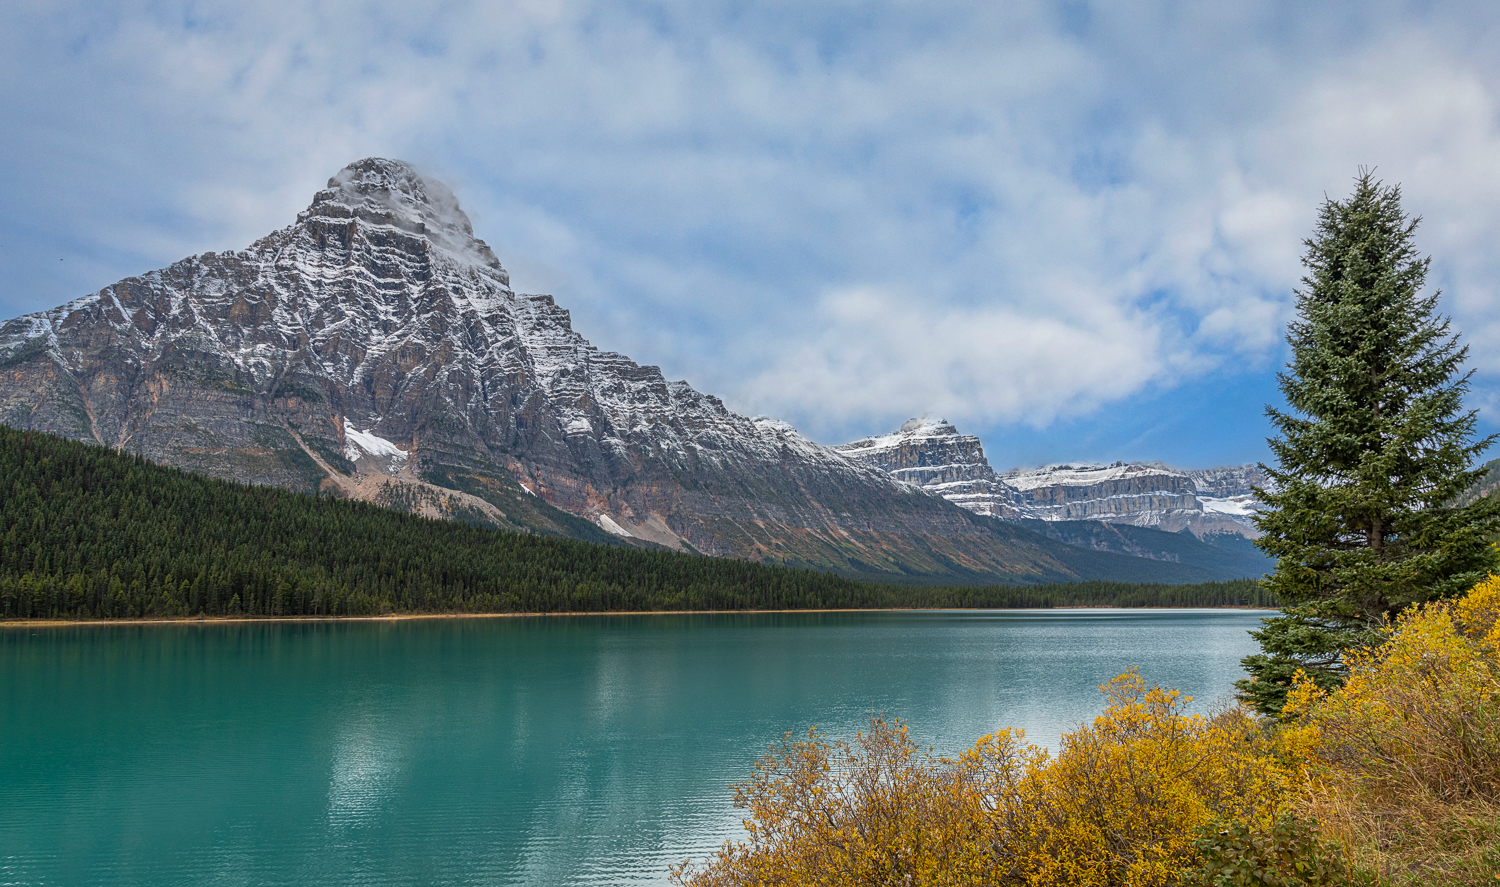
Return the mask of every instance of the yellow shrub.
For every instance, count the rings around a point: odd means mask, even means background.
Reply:
[[[748,841],[728,843],[703,869],[678,868],[673,877],[686,885],[864,885],[868,884],[1168,885],[1194,860],[1193,840],[1201,826],[1228,818],[1266,825],[1280,809],[1286,775],[1264,746],[1253,719],[1236,710],[1212,718],[1182,713],[1188,699],[1173,691],[1148,687],[1134,671],[1107,684],[1108,708],[1094,723],[1065,736],[1056,758],[1009,730],[983,738],[957,760],[937,759],[913,745],[903,725],[876,720],[854,743],[832,742],[813,732],[803,742],[788,741],[759,763],[752,778],[736,787],[736,805],[748,810]]]
[[[1294,690],[1288,708],[1313,735],[1311,762],[1345,779],[1357,779],[1364,795],[1398,805],[1410,805],[1416,792],[1449,803],[1467,797],[1492,797],[1500,792],[1500,659],[1497,654],[1500,583],[1491,578],[1458,602],[1425,606],[1400,618],[1386,643],[1354,657],[1346,686],[1330,694],[1320,693],[1301,682]]]
[[[1270,756],[1251,717],[1234,710],[1212,719],[1182,713],[1189,698],[1162,688],[1149,688],[1134,670],[1104,686],[1110,705],[1094,723],[1066,736],[1057,758],[1033,772],[1022,789],[1029,815],[1020,829],[1019,854],[1028,885],[1152,885],[1172,883],[1194,855],[1192,843],[1200,827],[1227,818],[1265,826],[1274,818],[1286,786],[1285,773]]]
[[[878,720],[852,743],[830,741],[815,732],[799,743],[788,739],[758,764],[752,778],[736,787],[736,804],[747,810],[748,841],[729,843],[701,868],[679,867],[673,879],[691,887],[742,885],[1023,885],[1027,887],[1173,885],[1204,860],[1194,840],[1213,824],[1222,855],[1248,847],[1305,881],[1314,862],[1345,881],[1371,869],[1392,884],[1494,884],[1500,876],[1500,581],[1491,578],[1459,601],[1431,605],[1401,617],[1383,645],[1355,657],[1346,686],[1326,693],[1303,679],[1289,693],[1286,722],[1275,735],[1241,709],[1207,717],[1183,713],[1188,699],[1173,691],[1148,687],[1134,670],[1103,686],[1109,705],[1094,722],[1064,736],[1057,756],[1025,743],[1023,735],[1009,730],[985,737],[955,761],[935,757],[912,743],[903,724]],[[1318,818],[1343,850],[1329,850],[1304,821],[1282,816],[1288,812]],[[1279,857],[1332,852],[1337,859]],[[1214,868],[1190,877],[1214,879]]]
[[[748,842],[728,842],[704,870],[674,869],[674,880],[691,885],[852,885],[891,884],[956,885],[986,883],[994,868],[986,840],[990,814],[1014,792],[1014,783],[1039,753],[1023,747],[1008,733],[986,738],[958,762],[934,757],[911,742],[904,724],[877,719],[853,742],[831,742],[813,730],[805,741],[787,740],[757,765],[752,778],[735,786],[735,805],[747,809]]]
[[[1454,604],[1453,608],[1457,624],[1467,637],[1476,643],[1479,649],[1492,658],[1500,658],[1500,578],[1492,576]]]
[[[1500,580],[1491,578],[1457,601],[1432,604],[1403,615],[1392,628],[1385,644],[1354,657],[1346,686],[1326,694],[1301,681],[1293,688],[1286,711],[1295,722],[1287,732],[1288,746],[1305,767],[1311,781],[1306,808],[1357,849],[1370,867],[1389,872],[1407,870],[1418,883],[1493,883],[1493,847],[1500,848],[1500,692]]]

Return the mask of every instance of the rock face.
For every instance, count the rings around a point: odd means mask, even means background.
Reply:
[[[1098,521],[1153,527],[1175,532],[1187,529],[1200,536],[1227,532],[1253,538],[1257,533],[1249,519],[1257,506],[1251,488],[1265,483],[1265,478],[1253,465],[1183,472],[1157,463],[1071,464],[996,473],[989,464],[976,437],[961,434],[945,420],[913,419],[891,434],[863,439],[837,448],[839,452],[936,493],[975,513],[1011,519],[1033,519],[1051,522]]]
[[[447,188],[398,161],[367,159],[338,172],[293,224],[237,252],[199,255],[53,309],[0,324],[0,422],[108,445],[191,470],[252,483],[326,490],[411,510],[514,528],[800,564],[874,576],[1027,581],[1078,578],[1062,545],[975,515],[880,470],[808,441],[783,422],[737,416],[715,398],[583,340],[551,296],[518,294]],[[986,477],[957,470],[930,479],[972,485],[970,505],[1003,510],[1009,490]],[[985,507],[986,483],[1001,497]]]
[[[1206,517],[1201,522],[1208,532],[1236,532],[1235,526],[1250,526],[1252,538],[1260,534],[1253,529],[1252,517],[1261,506],[1254,493],[1254,487],[1264,488],[1269,485],[1269,479],[1256,465],[1247,465],[1187,472],[1194,482]],[[1215,530],[1209,519],[1216,520],[1223,529]]]
[[[1186,474],[1159,464],[1116,463],[1109,465],[1087,464],[1055,465],[1037,469],[1008,471],[1001,476],[1004,482],[1022,491],[1028,500],[1033,516],[1048,520],[1096,520],[1117,521],[1141,525],[1160,525],[1187,512],[1201,512],[1192,480]]]
[[[1200,498],[1229,499],[1254,495],[1253,488],[1267,486],[1269,479],[1256,465],[1244,465],[1200,470],[1195,470],[1184,472],[1192,479]]]
[[[1456,497],[1455,504],[1461,506],[1469,504],[1480,498],[1484,498],[1495,494],[1500,488],[1500,458],[1488,462],[1479,467],[1486,471],[1468,490]]]
[[[851,459],[880,469],[898,479],[938,494],[975,514],[1004,517],[1026,517],[1024,498],[1019,490],[1000,481],[989,464],[978,437],[959,434],[955,427],[944,420],[911,419],[894,433],[855,441],[835,448],[841,454]]]

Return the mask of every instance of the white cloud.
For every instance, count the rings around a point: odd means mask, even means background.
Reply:
[[[1135,391],[1166,370],[1174,358],[1162,356],[1162,333],[1146,319],[1104,310],[1077,322],[1003,307],[933,313],[912,309],[922,300],[909,294],[871,289],[832,292],[817,304],[823,332],[781,356],[774,368],[753,380],[750,397],[761,404],[823,414],[826,423],[864,415],[893,421],[930,411],[960,422],[985,416],[1043,426],[1060,414],[1078,413]],[[1055,291],[1058,301],[1094,302],[1087,293]]]
[[[403,156],[447,179],[522,290],[553,290],[587,336],[750,409],[786,416],[822,440],[875,431],[907,414],[938,411],[981,431],[1008,423],[1039,425],[1211,373],[1275,364],[1302,246],[1323,195],[1342,196],[1360,163],[1405,186],[1408,207],[1427,216],[1419,240],[1483,371],[1500,376],[1497,239],[1500,235],[1500,72],[1490,50],[1500,11],[1481,3],[1295,8],[1268,2],[1194,7],[1025,3],[730,6],[707,4],[267,2],[252,10],[229,1],[171,5],[13,4],[0,11],[0,176],[11,217],[0,230],[0,309],[32,311],[197,251],[238,247],[287,222],[344,163],[366,155]]]

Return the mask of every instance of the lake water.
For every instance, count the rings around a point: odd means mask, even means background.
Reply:
[[[813,725],[847,737],[881,712],[906,720],[917,740],[954,754],[995,728],[1015,724],[1044,746],[1103,708],[1097,685],[1133,665],[1150,681],[1186,690],[1205,703],[1229,693],[1263,612],[1081,610],[582,617],[0,628],[0,885],[662,884],[668,862],[704,855],[740,829],[726,783],[745,776],[769,743]]]

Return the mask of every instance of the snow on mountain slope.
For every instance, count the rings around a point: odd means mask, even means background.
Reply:
[[[836,448],[843,455],[883,469],[898,478],[936,493],[975,513],[1006,518],[1030,518],[1051,521],[1099,520],[1172,530],[1189,529],[1198,534],[1228,532],[1254,536],[1256,532],[1250,519],[1257,505],[1249,489],[1265,480],[1253,465],[1183,472],[1158,463],[1062,464],[997,473],[991,468],[976,437],[963,435],[943,419],[912,419],[895,432],[855,441]]]
[[[1100,484],[1135,480],[1143,478],[1164,479],[1147,482],[1166,489],[1180,488],[1187,474],[1157,463],[1131,463],[1117,462],[1112,464],[1083,463],[1075,464],[1056,464],[1034,469],[1013,469],[1001,475],[1009,485],[1024,490],[1056,486],[1088,487]]]
[[[390,473],[397,474],[405,464],[410,454],[393,443],[370,433],[359,431],[351,425],[345,424],[345,444],[343,452],[345,458],[352,462],[357,463],[362,459],[369,457]]]
[[[1204,512],[1247,518],[1253,516],[1259,509],[1259,502],[1254,496],[1250,495],[1221,498],[1199,496]]]
[[[1202,512],[1193,483],[1186,474],[1159,464],[1127,463],[1118,462],[1111,464],[1066,464],[1026,470],[1012,470],[1001,475],[1002,481],[1024,492],[1033,515],[1048,520],[1073,520],[1088,519],[1119,520],[1142,526],[1158,526],[1183,520]]]
[[[880,468],[898,479],[938,494],[968,510],[981,515],[1012,517],[1030,516],[1023,511],[1023,500],[1017,489],[999,481],[988,462],[978,438],[959,434],[954,426],[941,419],[916,418],[907,422],[896,432],[855,441],[835,448],[841,454],[853,460]]]
[[[1002,530],[882,471],[807,440],[785,423],[736,415],[716,398],[584,340],[551,296],[518,294],[448,189],[402,162],[372,158],[352,164],[333,177],[292,224],[238,251],[194,256],[56,308],[0,324],[0,422],[91,440],[185,468],[253,483],[336,490],[393,505],[520,528],[599,539],[628,539],[709,553],[798,563],[865,574],[1029,580],[1072,576],[1045,540]]]

